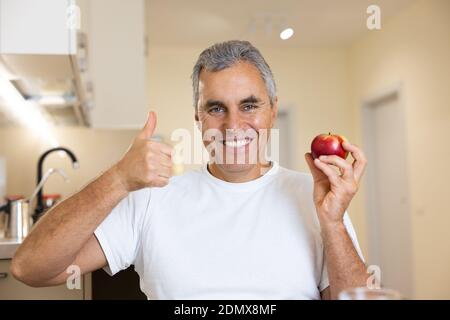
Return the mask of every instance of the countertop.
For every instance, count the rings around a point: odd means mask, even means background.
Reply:
[[[15,252],[22,242],[22,239],[14,239],[0,238],[0,259],[12,259],[13,256]]]

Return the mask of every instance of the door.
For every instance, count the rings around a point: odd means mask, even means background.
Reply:
[[[408,298],[413,298],[413,290],[411,222],[409,204],[407,157],[405,126],[405,118],[402,109],[399,89],[387,93],[362,105],[364,146],[368,159],[368,164],[366,177],[367,195],[367,204],[369,240],[369,263],[381,267],[381,284],[386,287],[398,290],[402,295]]]

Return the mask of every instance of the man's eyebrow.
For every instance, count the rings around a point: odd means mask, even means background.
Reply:
[[[208,108],[213,106],[226,107],[226,104],[223,102],[219,100],[215,100],[209,99],[211,100],[207,100],[202,107],[205,109],[209,109]],[[240,104],[253,103],[258,103],[262,102],[262,100],[253,95],[250,96],[245,98],[241,100],[240,99]]]
[[[222,101],[218,100],[207,100],[205,104],[203,106],[204,109],[206,109],[213,106],[225,107],[225,105]]]
[[[250,96],[241,100],[240,103],[240,104],[251,103],[258,103],[262,102],[262,100],[253,95]]]

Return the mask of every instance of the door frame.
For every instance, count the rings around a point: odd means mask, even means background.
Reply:
[[[374,185],[376,170],[375,165],[369,165],[375,162],[373,155],[375,151],[373,142],[375,138],[373,124],[371,120],[371,116],[376,105],[386,99],[389,99],[395,96],[401,117],[404,119],[402,131],[404,137],[406,153],[405,157],[406,175],[406,184],[404,192],[406,196],[404,200],[408,218],[410,242],[409,255],[410,261],[404,261],[411,265],[404,269],[409,273],[406,275],[410,280],[410,292],[402,293],[408,295],[408,298],[414,298],[414,267],[413,269],[414,254],[412,238],[412,213],[411,198],[410,175],[408,156],[408,146],[407,125],[405,107],[406,107],[402,83],[398,83],[384,88],[362,100],[360,107],[360,113],[362,140],[369,164],[366,169],[366,174],[363,179],[366,187],[365,198],[364,202],[366,215],[368,238],[369,261],[381,261],[381,248],[377,238],[380,228],[379,221],[376,214],[377,210],[376,191]],[[383,284],[383,270],[381,270],[381,281]]]

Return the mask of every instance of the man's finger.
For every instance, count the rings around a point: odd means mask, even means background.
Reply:
[[[353,169],[350,163],[338,156],[334,155],[325,156],[327,155],[323,155],[318,158],[323,162],[336,166],[340,171],[342,174],[342,178],[347,181],[353,181],[354,177],[353,173]]]
[[[149,139],[152,137],[156,127],[157,122],[157,118],[156,113],[152,111],[151,113],[150,111],[146,122],[143,128],[139,134],[139,137],[142,139]]]
[[[341,183],[341,179],[335,170],[332,168],[326,163],[322,161],[321,161],[317,158],[318,159],[314,159],[314,164],[327,176],[330,183],[336,186],[337,186]]]
[[[161,153],[159,155],[159,162],[162,166],[171,168],[173,167],[173,163],[170,157],[165,154]]]
[[[173,147],[169,145],[162,143],[160,143],[159,146],[159,150],[164,154],[170,157],[171,159],[173,151]]]
[[[366,166],[367,160],[365,155],[361,149],[360,149],[355,145],[351,144],[347,141],[346,141],[342,143],[343,148],[347,151],[351,152],[352,157],[356,160],[353,163],[353,168],[355,177],[357,181],[358,182],[359,182],[364,172]]]
[[[169,178],[160,176],[157,176],[159,177],[155,179],[152,184],[157,187],[163,187],[167,185],[170,181]]]
[[[159,177],[170,178],[172,175],[172,169],[168,167],[162,166],[161,166],[158,171],[159,171],[158,174]]]
[[[326,178],[326,175],[319,169],[315,166],[314,161],[310,152],[305,154],[305,159],[313,177],[314,181],[317,181]]]

